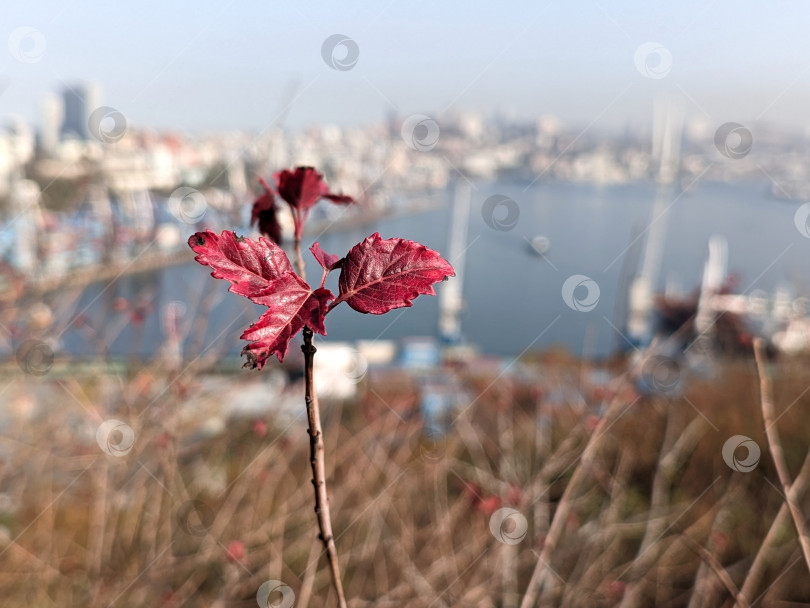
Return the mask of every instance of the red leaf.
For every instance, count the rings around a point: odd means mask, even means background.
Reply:
[[[336,203],[350,203],[354,200],[348,196],[331,193],[323,180],[323,176],[311,167],[297,167],[294,171],[284,170],[275,175],[278,193],[291,207],[302,211],[310,209],[322,198],[326,198]]]
[[[346,195],[338,194],[334,194],[330,192],[323,193],[323,198],[325,198],[336,204],[348,204],[356,202],[353,197]]]
[[[275,202],[275,196],[266,181],[260,177],[260,183],[265,190],[264,194],[255,200],[252,207],[250,225],[252,226],[257,224],[260,232],[276,243],[281,243],[281,227],[277,219],[277,208]]]
[[[267,311],[241,335],[241,338],[252,342],[243,348],[242,353],[249,357],[245,367],[262,369],[268,358],[275,354],[281,362],[286,354],[290,340],[307,324],[315,332],[326,335],[323,323],[328,304],[334,297],[332,293],[325,289],[311,290],[305,281],[292,271],[272,281],[265,289],[250,297],[255,303],[269,307]]]
[[[245,366],[262,369],[268,358],[275,354],[281,362],[287,351],[289,342],[306,324],[315,332],[325,335],[324,319],[329,303],[334,297],[330,291],[322,288],[313,291],[305,281],[294,272],[283,250],[275,244],[261,237],[258,241],[235,236],[233,232],[224,231],[220,237],[209,231],[196,233],[189,240],[189,245],[197,253],[196,260],[213,268],[212,276],[231,281],[230,290],[268,308],[262,316],[242,334],[241,338],[252,342],[243,348],[242,353],[247,355],[248,360]],[[322,252],[323,256],[334,257]]]
[[[288,272],[293,271],[285,252],[277,245],[261,237],[257,241],[237,236],[232,231],[225,231],[219,236],[210,231],[197,232],[188,239],[189,246],[198,254],[194,259],[201,264],[210,266],[213,270],[211,274],[215,278],[224,279],[232,282],[229,291],[253,299],[254,295],[268,287],[270,283]]]
[[[318,242],[315,242],[310,248],[310,250],[323,269],[329,272],[341,264],[341,260],[337,255],[329,254],[322,250]]]
[[[345,301],[354,309],[363,313],[382,314],[395,308],[412,306],[412,299],[421,294],[436,295],[432,285],[450,276],[455,276],[452,266],[435,251],[413,241],[396,238],[383,240],[377,232],[350,250],[343,263],[339,280],[340,295],[338,301]]]

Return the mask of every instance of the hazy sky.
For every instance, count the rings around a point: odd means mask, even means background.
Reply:
[[[387,112],[439,114],[448,109],[493,111],[499,109],[521,116],[556,114],[569,124],[611,127],[648,122],[653,96],[669,92],[682,99],[689,115],[704,117],[709,123],[768,121],[805,131],[810,124],[810,7],[806,1],[723,0],[690,2],[584,0],[580,2],[454,2],[401,0],[333,3],[201,0],[194,2],[141,1],[4,1],[0,38],[9,42],[0,51],[0,118],[18,113],[37,123],[42,96],[75,81],[92,80],[102,85],[105,103],[121,111],[132,125],[199,129],[222,128],[264,128],[276,118],[298,82],[297,95],[286,120],[290,127],[316,123],[359,124],[382,118]],[[323,40],[340,33],[355,41],[360,55],[354,68],[340,72],[328,66],[321,55]],[[645,58],[637,49],[650,41],[664,46]]]

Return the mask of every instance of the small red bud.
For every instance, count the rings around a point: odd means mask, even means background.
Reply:
[[[254,420],[253,427],[253,433],[255,438],[260,439],[266,436],[267,432],[267,425],[265,421],[258,418]]]
[[[227,544],[225,558],[231,563],[244,562],[246,555],[244,544],[240,541],[231,541]]]

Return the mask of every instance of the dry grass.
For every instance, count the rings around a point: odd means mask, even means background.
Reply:
[[[542,606],[732,606],[729,582],[740,589],[783,502],[763,430],[756,373],[752,360],[726,364],[712,380],[691,382],[687,395],[671,400],[638,396],[628,385],[611,392],[580,385],[579,363],[549,358],[527,364],[517,375],[456,370],[463,407],[443,442],[422,440],[415,382],[403,375],[374,376],[364,381],[357,401],[326,404],[325,435],[333,521],[350,606],[518,606],[560,501],[598,419],[594,414],[611,402],[616,417],[608,422],[571,498],[562,536],[553,552],[538,603]],[[40,379],[8,373],[0,477],[0,592],[4,605],[34,608],[57,606],[256,606],[256,591],[266,579],[280,580],[296,592],[296,607],[335,605],[315,521],[301,385],[289,388],[301,398],[301,415],[292,421],[265,416],[266,430],[251,417],[221,421],[216,414],[226,396],[187,373],[181,381],[155,367],[128,374],[60,373],[58,367]],[[781,518],[763,552],[766,565],[748,600],[764,606],[810,601],[810,579],[790,520]],[[775,401],[788,465],[795,477],[810,445],[806,362],[782,363],[774,377]],[[137,436],[132,451],[121,457],[104,455],[93,436],[100,422],[111,417],[128,422]],[[731,435],[748,435],[762,447],[762,461],[750,474],[730,470],[720,452]],[[489,530],[490,516],[497,507],[512,507],[528,519],[528,535],[516,545],[501,544]],[[236,375],[229,381],[246,382],[256,377]]]

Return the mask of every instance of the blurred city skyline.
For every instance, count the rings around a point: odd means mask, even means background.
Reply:
[[[426,113],[437,116],[461,110],[519,118],[556,115],[567,125],[597,130],[649,126],[653,99],[666,94],[680,99],[689,118],[718,125],[730,121],[773,124],[802,134],[810,131],[803,104],[810,89],[810,48],[803,35],[810,25],[810,13],[798,2],[781,3],[779,12],[753,2],[680,3],[590,2],[570,6],[472,3],[286,4],[278,6],[202,1],[191,7],[147,2],[132,6],[82,2],[66,4],[48,1],[6,7],[3,34],[9,43],[0,60],[0,121],[18,116],[39,127],[45,100],[77,82],[100,83],[104,102],[124,114],[130,126],[193,130],[264,129],[283,117],[285,126],[368,124],[394,114]],[[337,33],[356,43],[357,62],[334,70],[323,57],[324,42]],[[333,57],[352,51],[338,46]]]

